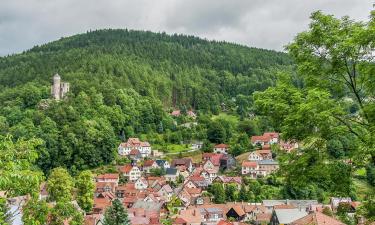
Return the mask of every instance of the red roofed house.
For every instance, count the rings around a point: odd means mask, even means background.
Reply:
[[[177,117],[181,115],[181,111],[179,110],[175,110],[171,112],[171,116],[173,116]]]
[[[248,160],[251,161],[256,161],[268,159],[272,160],[272,154],[271,150],[258,150],[251,152],[248,157]]]
[[[251,137],[251,141],[253,145],[260,144],[261,146],[266,145],[275,144],[279,142],[279,133],[273,132],[267,132],[260,136],[253,136]]]
[[[148,157],[151,153],[151,144],[150,146],[149,142],[143,142],[141,141],[137,138],[130,138],[126,141],[128,142],[121,143],[118,148],[118,153],[119,155],[123,155],[125,156],[130,154],[133,149],[135,149],[139,151],[143,158],[144,157]]]
[[[217,144],[219,145],[215,145],[214,148],[214,152],[216,153],[220,153],[227,154],[229,149],[229,145],[225,144]]]
[[[151,168],[152,169],[155,169],[160,168],[156,161],[152,160],[147,160],[145,161],[144,162],[143,167],[143,171],[147,172],[145,173],[150,173]]]
[[[251,178],[256,178],[257,176],[257,172],[259,168],[259,167],[256,161],[244,161],[242,164],[242,175],[250,175]]]
[[[102,174],[97,176],[96,178],[96,182],[111,182],[116,183],[116,185],[118,184],[119,180],[119,174],[115,173],[110,173],[106,174]]]
[[[129,164],[128,165],[122,166],[119,169],[119,170],[123,175],[124,177],[128,178],[129,181],[134,182],[140,178],[141,177],[141,173],[140,169],[136,166],[133,166]]]

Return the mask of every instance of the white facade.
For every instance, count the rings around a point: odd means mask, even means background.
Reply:
[[[248,157],[248,160],[251,161],[256,161],[263,160],[263,157],[255,151],[253,152],[251,152]]]
[[[131,150],[135,149],[139,151],[144,159],[144,157],[148,157],[150,156],[152,152],[150,144],[147,142],[142,142],[137,138],[129,138],[127,142],[121,143],[118,148],[118,154],[124,156],[126,156],[130,154]]]
[[[134,182],[138,180],[141,176],[141,171],[137,166],[133,166],[129,172],[126,172],[122,174],[130,180],[128,181]]]
[[[214,153],[218,153],[227,154],[227,152],[228,148],[222,148],[218,147],[217,149],[215,146],[214,151]]]
[[[135,188],[138,190],[142,190],[147,188],[148,186],[148,182],[144,179],[146,178],[140,177],[135,183]]]

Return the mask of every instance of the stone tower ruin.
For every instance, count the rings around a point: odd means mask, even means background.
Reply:
[[[61,82],[61,77],[56,73],[53,77],[53,83],[51,87],[51,94],[54,99],[57,100],[63,99],[67,92],[68,94],[69,90],[69,83],[65,82]]]

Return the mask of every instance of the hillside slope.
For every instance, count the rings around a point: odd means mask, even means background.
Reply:
[[[64,166],[73,171],[99,166],[113,161],[118,144],[121,138],[146,134],[150,143],[164,144],[205,138],[205,127],[201,126],[195,131],[179,131],[166,111],[172,108],[192,108],[202,114],[219,111],[223,102],[235,112],[245,115],[251,107],[251,95],[253,91],[262,90],[273,84],[277,71],[290,69],[292,63],[289,57],[283,53],[220,42],[211,42],[190,36],[161,34],[139,31],[117,30],[99,30],[69,37],[37,47],[20,54],[0,58],[0,135],[12,135],[14,139],[22,138],[29,139],[35,137],[44,140],[39,150],[39,165],[45,172],[57,166]],[[67,99],[59,102],[50,102],[47,107],[40,107],[40,102],[50,97],[50,88],[52,76],[57,71],[64,81],[70,82],[71,90]]]
[[[152,96],[158,98],[167,106],[187,105],[199,109],[209,110],[209,105],[215,105],[238,94],[250,94],[255,90],[262,90],[273,83],[276,71],[291,64],[291,60],[286,54],[269,50],[259,49],[221,42],[211,42],[190,36],[176,35],[138,31],[118,30],[98,30],[65,38],[34,48],[21,54],[0,58],[0,84],[7,87],[12,87],[34,81],[44,85],[49,85],[52,74],[58,72],[66,80],[72,83],[73,92],[77,93],[82,90],[88,85],[98,88],[104,81],[109,82],[116,88],[132,88],[142,95]]]

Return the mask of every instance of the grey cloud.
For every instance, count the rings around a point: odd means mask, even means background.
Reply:
[[[372,8],[373,0],[237,0],[152,0],[0,0],[0,55],[15,53],[28,49],[37,44],[42,44],[66,36],[84,32],[91,29],[112,28],[125,28],[158,31],[165,31],[169,33],[182,33],[196,35],[204,38],[234,42],[257,47],[280,50],[299,32],[307,28],[309,21],[309,16],[311,12],[319,9],[339,17],[346,15],[358,20],[365,20]]]

